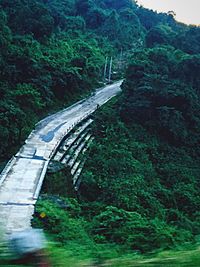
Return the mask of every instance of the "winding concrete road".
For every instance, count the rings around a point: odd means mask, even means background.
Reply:
[[[16,231],[23,230],[31,227],[31,219],[34,212],[34,206],[37,200],[48,165],[52,155],[65,135],[77,124],[82,120],[95,111],[97,107],[102,105],[121,91],[120,86],[122,82],[121,81],[97,90],[94,95],[71,106],[62,111],[48,117],[38,123],[25,142],[25,143],[18,153],[11,159],[3,171],[0,177],[0,226],[3,230],[4,233],[10,233]]]

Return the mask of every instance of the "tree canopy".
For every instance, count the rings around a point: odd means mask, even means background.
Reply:
[[[167,249],[184,241],[193,243],[200,233],[199,198],[199,172],[200,84],[200,28],[196,26],[189,26],[176,22],[173,13],[157,13],[139,6],[136,1],[120,0],[0,0],[0,146],[1,160],[7,160],[22,143],[37,121],[48,113],[59,109],[88,94],[92,89],[102,84],[103,71],[106,57],[113,57],[115,69],[122,60],[127,67],[122,88],[122,94],[118,101],[106,107],[95,115],[95,124],[93,131],[95,142],[88,155],[88,161],[82,175],[82,182],[79,194],[79,201],[74,208],[80,217],[77,221],[71,215],[48,200],[38,204],[38,210],[47,211],[47,218],[43,220],[38,216],[37,220],[39,225],[46,225],[46,230],[54,233],[59,241],[64,243],[77,237],[77,229],[82,229],[79,236],[82,243],[87,238],[89,244],[114,244],[128,250],[147,252],[157,249]],[[61,187],[68,172],[53,177],[53,181],[60,180],[53,189],[50,182],[50,192],[66,196],[66,191]]]

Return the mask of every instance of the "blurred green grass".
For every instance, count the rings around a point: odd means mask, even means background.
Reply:
[[[85,266],[89,267],[96,266],[124,267],[128,266],[137,267],[143,267],[141,266],[150,267],[186,267],[200,267],[200,247],[191,250],[169,251],[162,252],[155,255],[147,256],[138,255],[133,253],[123,255],[123,256],[116,257],[115,252],[111,250],[105,249],[101,251],[100,250],[95,252],[93,258],[89,257],[84,257],[84,250],[80,252],[80,256],[75,256],[68,250],[64,248],[57,248],[53,246],[49,250],[49,256],[51,260],[53,266],[57,267],[63,267],[68,266],[72,267]]]
[[[84,255],[84,251],[81,252],[81,255],[77,256],[72,255],[71,251],[67,250],[64,248],[56,248],[55,246],[51,246],[48,250],[49,257],[51,264],[51,266],[56,267],[64,267],[68,266],[73,267],[83,267],[81,266],[90,267],[100,266],[121,267],[159,267],[200,267],[200,248],[188,251],[169,251],[160,253],[154,256],[143,256],[131,254],[119,257],[107,259],[102,255],[100,256],[101,253],[95,257],[91,258]],[[1,261],[0,266],[8,267],[9,266],[18,267],[23,266],[21,265],[15,265],[11,264],[7,261]],[[22,265],[28,267],[34,265]],[[110,251],[110,256],[112,254]]]
[[[46,250],[48,257],[52,267],[68,267],[66,266],[75,267],[95,267],[99,266],[122,267],[168,267],[200,267],[200,246],[196,247],[185,246],[176,250],[163,251],[155,254],[143,255],[136,252],[131,252],[123,251],[114,245],[100,245],[88,246],[82,245],[77,242],[70,242],[62,247],[60,243],[52,242],[48,242],[48,246]],[[34,264],[26,265],[18,265],[11,263],[11,256],[5,246],[1,246],[0,253],[0,266],[9,267],[9,266],[16,267],[24,266],[28,267],[34,266]]]

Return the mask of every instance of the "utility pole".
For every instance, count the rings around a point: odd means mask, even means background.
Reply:
[[[121,47],[120,56],[120,62],[119,67],[120,65],[119,69],[122,69],[122,63],[123,51]]]
[[[104,75],[103,80],[106,81],[107,65],[108,63],[108,57],[106,57],[106,59],[104,69]]]
[[[108,81],[110,84],[111,79],[112,65],[112,56],[110,60],[109,73]]]

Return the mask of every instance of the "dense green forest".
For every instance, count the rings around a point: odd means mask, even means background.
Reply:
[[[41,198],[37,205],[33,225],[43,227],[54,241],[66,248],[70,255],[80,256],[85,250],[84,257],[95,258],[100,262],[105,259],[132,253],[143,253],[174,248],[180,246],[198,244],[200,235],[200,177],[199,173],[200,159],[199,135],[200,123],[200,28],[192,25],[188,26],[176,21],[172,12],[160,14],[137,5],[136,1],[122,0],[18,0],[7,1],[0,0],[0,95],[0,145],[1,159],[7,159],[16,147],[19,147],[37,120],[46,114],[71,103],[101,84],[106,56],[115,58],[115,68],[124,78],[121,95],[94,114],[95,122],[93,128],[95,139],[87,155],[88,159],[81,177],[82,181],[78,195],[71,191],[63,191],[63,182],[69,183],[70,176],[68,170],[52,175],[47,175]],[[123,51],[124,69],[118,69],[120,55]],[[52,181],[56,181],[56,187],[52,189]]]
[[[200,52],[199,43],[200,35],[198,27],[181,25],[175,21],[172,14],[158,14],[139,6],[133,1],[125,0],[121,1],[75,0],[16,0],[8,1],[0,0],[0,71],[0,92],[1,96],[0,111],[0,147],[1,159],[7,159],[24,140],[38,119],[50,112],[70,103],[96,86],[102,79],[103,66],[105,62],[105,56],[113,56],[117,60],[121,51],[126,55],[130,55],[134,51],[145,46],[152,47],[158,44],[168,44],[185,52],[192,55]]]
[[[11,148],[18,147],[33,127],[35,122],[47,113],[67,105],[99,84],[102,79],[105,56],[117,56],[120,49],[128,50],[135,46],[141,45],[143,41],[143,32],[138,18],[134,12],[134,5],[126,1],[116,6],[112,3],[99,1],[53,0],[46,1],[40,0],[20,0],[8,1],[0,0],[0,68],[0,92],[1,96],[0,111],[0,138],[1,142],[0,147],[1,158],[8,158],[13,152]],[[125,35],[125,28],[129,29],[129,34]]]

